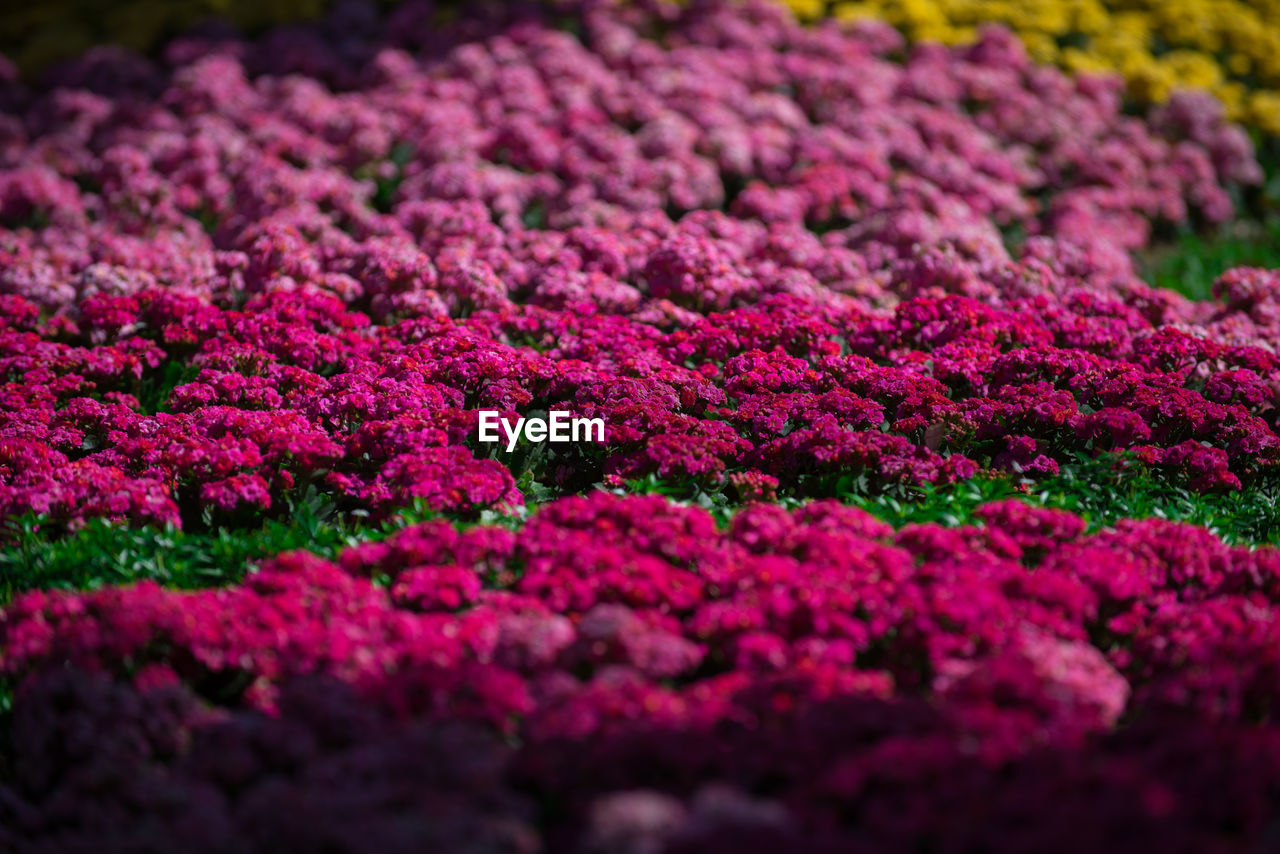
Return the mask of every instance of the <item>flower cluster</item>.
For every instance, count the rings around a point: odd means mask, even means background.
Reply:
[[[1041,267],[1006,261],[993,277],[1007,280],[1006,294],[983,301],[954,293],[912,297],[874,313],[846,300],[824,306],[787,293],[712,314],[650,320],[654,305],[626,315],[510,305],[461,318],[419,317],[376,328],[333,296],[312,290],[260,293],[236,310],[159,289],[85,299],[77,313],[39,322],[35,306],[19,297],[8,298],[10,328],[0,334],[9,397],[0,419],[0,510],[10,519],[32,511],[72,524],[92,515],[181,524],[213,514],[225,524],[282,509],[288,498],[316,488],[343,509],[387,512],[419,499],[434,510],[465,515],[523,503],[514,479],[524,465],[536,481],[565,491],[652,476],[755,496],[783,491],[808,496],[844,474],[866,478],[868,485],[950,483],[988,470],[1032,478],[1054,473],[1072,454],[1127,450],[1166,476],[1202,491],[1229,490],[1274,474],[1280,461],[1276,423],[1280,360],[1275,357],[1271,273],[1238,269],[1220,281],[1226,308],[1171,302],[1136,282],[1125,296],[1106,296]],[[524,413],[565,409],[606,422],[605,443],[558,446],[540,456],[502,453],[476,441],[479,408]],[[707,251],[760,252],[701,235],[691,242]],[[180,375],[152,409],[140,402],[178,368]],[[919,266],[908,265],[901,288],[918,291]],[[1159,323],[1180,313],[1204,315],[1201,324]],[[1066,299],[1050,299],[1047,285],[1069,287]],[[765,245],[787,231],[759,229]]]
[[[68,522],[99,516],[180,523],[214,513],[225,523],[284,506],[281,500],[317,488],[346,510],[389,511],[421,498],[432,510],[465,514],[523,503],[514,478],[525,463],[536,480],[571,493],[595,483],[657,477],[753,494],[809,494],[839,475],[862,475],[870,484],[952,483],[987,470],[1034,478],[1058,472],[1060,461],[1080,452],[1125,451],[1199,490],[1231,489],[1274,473],[1280,460],[1276,402],[1280,379],[1272,274],[1240,268],[1219,281],[1222,307],[1176,301],[1133,281],[1115,293],[1029,260],[988,264],[984,284],[961,259],[902,265],[886,293],[917,293],[888,310],[870,311],[837,293],[819,304],[786,292],[703,316],[666,299],[623,313],[507,305],[459,319],[427,315],[379,326],[317,289],[263,292],[234,310],[162,289],[87,297],[75,313],[41,322],[31,301],[9,297],[9,327],[0,337],[10,396],[0,420],[0,507],[8,518],[35,511]],[[605,440],[530,457],[496,452],[476,441],[477,409],[519,412],[566,410],[605,420]],[[648,255],[660,257],[671,242],[744,255],[743,267],[797,231],[694,217]],[[984,301],[932,284],[939,274],[984,286]],[[139,401],[176,370],[180,375],[152,410]],[[737,229],[740,243],[707,236],[705,225]],[[778,269],[771,259],[753,269]]]
[[[1220,282],[1222,304],[1195,304],[1142,284],[1126,251],[1145,244],[1152,222],[1229,216],[1229,187],[1258,177],[1253,154],[1221,116],[1178,117],[1174,104],[1146,123],[1123,115],[1115,87],[1033,65],[1011,34],[991,31],[970,48],[919,47],[897,64],[897,36],[883,26],[805,29],[768,4],[708,3],[680,12],[590,4],[577,37],[516,9],[431,36],[426,6],[403,3],[389,20],[336,18],[248,43],[209,36],[172,42],[162,64],[126,54],[91,55],[62,69],[47,89],[0,82],[9,117],[0,127],[0,352],[0,519],[35,512],[72,525],[91,515],[175,523],[250,520],[314,489],[341,509],[383,513],[412,502],[463,516],[522,503],[517,474],[560,493],[652,475],[755,495],[806,494],[843,475],[877,483],[946,483],[991,470],[1038,478],[1075,453],[1123,449],[1200,490],[1231,489],[1275,469],[1278,313],[1268,272],[1236,270]],[[508,457],[474,441],[479,407],[526,415],[555,408],[605,420],[605,445]],[[1031,235],[1011,252],[1000,227]]]
[[[802,20],[813,21],[830,16],[843,21],[884,20],[899,28],[912,40],[955,44],[976,41],[984,25],[1001,24],[1011,28],[1038,62],[1055,63],[1075,73],[1123,74],[1129,94],[1143,103],[1161,103],[1180,90],[1208,91],[1226,106],[1229,116],[1275,136],[1280,130],[1280,4],[1255,0],[1060,0],[1016,3],[990,0],[776,0]],[[144,52],[156,49],[167,37],[218,17],[254,32],[270,24],[314,20],[327,8],[338,7],[338,26],[348,31],[367,25],[374,13],[370,5],[313,0],[139,0],[104,15],[91,0],[62,0],[17,11],[0,18],[0,49],[7,52],[18,68],[32,74],[102,44],[122,45]],[[439,2],[436,23],[446,20],[453,4]],[[554,4],[576,14],[575,3]],[[404,0],[390,0],[380,5],[399,5]]]
[[[18,684],[0,799],[0,832],[53,847],[200,844],[398,850],[475,833],[474,851],[734,850],[758,833],[765,850],[906,850],[946,837],[988,851],[1064,850],[1063,829],[1089,833],[1106,850],[1128,835],[1180,842],[1183,850],[1229,850],[1264,837],[1279,784],[1280,730],[1267,720],[1277,697],[1280,552],[1228,547],[1203,529],[1152,520],[1086,536],[1081,518],[1011,500],[981,507],[977,527],[906,526],[897,532],[860,511],[825,501],[792,510],[751,504],[721,530],[705,511],[651,498],[596,493],[547,503],[519,530],[431,521],[346,551],[332,564],[301,552],[274,559],[234,589],[173,593],[150,584],[85,593],[29,593],[3,615],[4,675]]]

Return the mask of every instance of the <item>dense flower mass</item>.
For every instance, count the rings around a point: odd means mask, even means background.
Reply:
[[[989,29],[971,46],[914,45],[884,24],[800,26],[776,3],[586,2],[570,17],[537,3],[442,17],[431,2],[400,2],[387,19],[354,4],[322,22],[243,41],[214,30],[173,41],[156,57],[93,49],[34,88],[0,68],[0,536],[72,534],[94,518],[231,535],[313,504],[345,524],[388,524],[409,504],[438,517],[332,553],[277,555],[228,588],[177,591],[154,584],[22,594],[0,613],[0,729],[0,850],[519,852],[1239,851],[1267,848],[1280,789],[1280,732],[1270,722],[1279,675],[1280,552],[1228,546],[1204,529],[1152,519],[1091,532],[1083,517],[1016,501],[985,503],[972,526],[890,525],[823,496],[933,488],[992,474],[1030,485],[1079,457],[1124,450],[1157,483],[1216,493],[1275,483],[1280,472],[1280,271],[1232,269],[1203,304],[1143,284],[1131,258],[1157,228],[1228,220],[1236,193],[1262,177],[1247,135],[1210,99],[1180,95],[1142,119],[1122,111],[1120,80],[1077,78],[1032,63],[1013,33]],[[603,443],[480,443],[479,411],[534,419],[556,410],[605,422]],[[627,492],[676,484],[740,507],[723,525],[706,510]]]
[[[1272,0],[1058,0],[1031,2],[1000,0],[775,0],[804,21],[816,21],[830,16],[847,22],[870,18],[890,22],[914,41],[938,41],[949,44],[974,42],[983,26],[995,23],[1011,27],[1037,61],[1057,64],[1073,72],[1123,75],[1128,93],[1141,103],[1162,103],[1181,89],[1206,90],[1225,105],[1230,117],[1273,136],[1280,134],[1280,4]],[[216,17],[254,31],[270,24],[314,20],[326,9],[345,5],[328,0],[136,0],[104,10],[96,0],[49,0],[9,12],[0,19],[0,47],[28,76],[36,75],[57,61],[76,56],[96,44],[113,43],[148,52],[170,36]],[[444,19],[459,3],[441,0],[438,14]],[[573,7],[564,0],[541,0],[550,6]],[[404,0],[381,0],[379,6],[392,6]]]
[[[147,585],[85,593],[30,593],[14,601],[1,622],[5,675],[19,685],[0,805],[0,831],[49,851],[176,845],[184,850],[340,850],[611,851],[906,851],[943,839],[980,851],[1076,851],[1083,832],[1098,850],[1149,850],[1120,843],[1159,841],[1177,851],[1227,851],[1264,837],[1280,790],[1280,732],[1265,722],[1277,696],[1280,551],[1228,547],[1203,530],[1162,521],[1132,522],[1089,536],[1080,517],[1011,500],[982,507],[977,527],[889,526],[855,509],[820,501],[794,511],[754,503],[720,530],[706,512],[653,498],[594,494],[547,503],[519,530],[433,521],[404,529],[387,541],[350,548],[332,564],[301,552],[274,559],[234,589],[182,593]]]
[[[1129,95],[1141,103],[1162,103],[1183,89],[1207,92],[1223,103],[1229,116],[1272,137],[1280,134],[1280,7],[1274,0],[1053,0],[1049,2],[1008,2],[1004,0],[775,0],[805,22],[831,17],[841,21],[884,20],[901,29],[910,40],[955,44],[975,41],[984,25],[997,24],[1011,28],[1038,62],[1056,64],[1072,72],[1122,75]],[[367,15],[356,6],[325,0],[134,0],[105,12],[95,0],[53,0],[13,11],[0,18],[0,47],[27,76],[36,76],[58,61],[77,56],[95,44],[112,43],[148,52],[174,34],[219,18],[254,31],[271,24],[314,20],[325,10],[338,6],[357,18]],[[451,15],[456,2],[437,2],[441,19]],[[541,0],[547,4],[573,8],[567,0]],[[381,0],[384,8],[404,0]]]
[[[1116,88],[1032,65],[1008,33],[990,32],[973,48],[917,47],[902,66],[884,58],[901,43],[886,27],[804,29],[769,5],[703,4],[672,19],[607,5],[585,12],[578,37],[519,13],[484,26],[470,20],[437,44],[408,4],[385,24],[344,18],[256,43],[189,39],[171,44],[163,64],[117,53],[92,53],[41,91],[5,83],[11,117],[0,129],[0,280],[5,401],[0,417],[0,515],[42,514],[73,525],[91,515],[181,524],[280,511],[282,498],[316,488],[344,509],[381,513],[418,499],[434,510],[466,514],[521,504],[516,474],[563,493],[649,475],[721,485],[770,479],[801,496],[850,471],[871,483],[945,483],[990,470],[1040,477],[1075,452],[1125,449],[1196,490],[1233,489],[1276,468],[1277,316],[1269,273],[1237,271],[1222,282],[1223,304],[1194,304],[1141,284],[1125,251],[1145,244],[1151,223],[1229,216],[1229,188],[1258,178],[1248,141],[1217,115],[1143,123],[1120,114]],[[477,408],[524,414],[560,409],[606,421],[606,445],[516,458],[476,443]]]

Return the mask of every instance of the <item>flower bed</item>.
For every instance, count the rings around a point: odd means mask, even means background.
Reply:
[[[0,82],[0,519],[15,551],[25,530],[53,538],[115,524],[183,528],[197,544],[274,524],[272,541],[297,542],[284,520],[304,506],[337,521],[324,540],[333,562],[302,550],[273,558],[226,588],[181,592],[153,584],[19,595],[1,611],[0,846],[35,850],[651,851],[1142,850],[1229,851],[1265,838],[1277,779],[1273,703],[1277,551],[1226,545],[1202,527],[1131,519],[1092,533],[1082,517],[1013,500],[978,507],[975,525],[890,525],[822,496],[919,493],[1005,477],[1026,490],[1083,457],[1123,452],[1143,481],[1223,497],[1274,488],[1280,463],[1280,281],[1272,271],[1237,268],[1215,282],[1215,301],[1198,303],[1142,283],[1131,260],[1156,228],[1229,221],[1233,196],[1262,178],[1247,135],[1206,95],[1181,94],[1143,119],[1123,113],[1118,80],[1074,79],[1031,62],[1012,33],[990,29],[971,47],[912,46],[884,24],[802,28],[771,3],[594,4],[578,19],[511,5],[440,28],[430,5],[401,3],[387,20],[350,14],[246,42],[209,35],[174,40],[156,60],[104,49],[61,69],[46,88]],[[605,423],[602,443],[481,442],[480,412],[539,422],[554,411]],[[721,514],[627,491],[689,489]],[[363,523],[389,536],[338,550],[333,543]],[[404,508],[445,517],[393,531]]]
[[[765,6],[688,14],[663,41],[643,38],[654,23],[637,12],[600,12],[584,20],[596,53],[552,27],[501,25],[416,67],[398,42],[368,34],[341,49],[369,65],[338,62],[339,49],[180,42],[169,50],[179,65],[167,72],[135,59],[92,59],[66,72],[66,89],[7,93],[25,118],[10,125],[0,202],[5,237],[3,362],[10,385],[3,432],[10,471],[0,492],[5,517],[37,511],[65,523],[96,515],[175,523],[278,508],[281,496],[319,487],[344,509],[381,512],[419,498],[436,510],[466,512],[521,503],[511,469],[561,492],[653,474],[725,488],[733,475],[805,496],[828,476],[860,470],[875,482],[948,482],[992,469],[1036,476],[1077,450],[1126,449],[1199,489],[1231,489],[1275,466],[1275,291],[1268,273],[1241,270],[1222,280],[1222,304],[1195,304],[1140,283],[1124,250],[1144,245],[1150,221],[1229,217],[1228,187],[1258,178],[1247,139],[1192,98],[1148,127],[1120,114],[1115,90],[1031,65],[1007,34],[964,49],[919,48],[903,68],[879,57],[898,43],[882,26],[847,35],[799,28]],[[514,463],[475,442],[478,407],[525,414],[559,408],[606,421],[606,444]],[[1029,235],[1010,253],[1008,231]]]
[[[1080,517],[1009,500],[980,508],[980,526],[909,525],[896,532],[863,512],[824,501],[793,511],[751,504],[720,531],[706,512],[652,498],[597,494],[545,504],[520,530],[432,521],[344,552],[333,564],[299,552],[271,561],[238,588],[180,594],[149,585],[84,593],[26,594],[9,607],[3,622],[6,676],[24,679],[16,698],[10,773],[0,793],[0,840],[39,839],[55,850],[174,843],[202,850],[418,850],[427,843],[464,851],[745,850],[895,851],[944,842],[987,850],[1130,850],[1126,838],[1187,851],[1228,850],[1265,830],[1280,781],[1275,728],[1257,725],[1276,701],[1276,611],[1280,595],[1280,551],[1227,547],[1200,529],[1160,521],[1133,522],[1087,537]]]
[[[1225,104],[1231,118],[1274,138],[1280,131],[1280,38],[1276,3],[1237,0],[1064,0],[1019,3],[964,0],[776,0],[804,21],[876,19],[888,21],[914,40],[953,44],[974,41],[983,25],[1002,24],[1016,32],[1038,62],[1057,64],[1074,72],[1123,75],[1129,94],[1143,103],[1162,103],[1181,88],[1208,91]],[[345,28],[364,26],[379,8],[394,7],[404,0],[362,3],[302,0],[134,0],[105,9],[93,0],[58,0],[14,11],[0,18],[0,47],[22,72],[32,77],[99,44],[116,44],[148,53],[176,34],[224,20],[254,33],[270,25],[317,20],[326,9],[339,8]],[[457,4],[438,3],[438,15],[447,20]],[[562,9],[574,6],[561,0],[544,0]]]

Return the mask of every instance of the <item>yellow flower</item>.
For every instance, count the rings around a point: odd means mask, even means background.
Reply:
[[[1141,103],[1158,103],[1180,88],[1202,88],[1220,97],[1229,114],[1268,134],[1280,134],[1280,0],[865,0],[861,1],[832,3],[831,12],[843,18],[877,16],[898,27],[912,40],[932,39],[952,43],[973,39],[983,23],[1003,23],[1016,32],[1036,62],[1055,63],[1072,72],[1119,73],[1125,77],[1130,96]]]
[[[1280,136],[1280,93],[1273,91],[1258,91],[1251,94],[1248,99],[1247,116],[1248,121],[1269,135]]]
[[[1138,101],[1153,102],[1164,102],[1175,88],[1176,80],[1169,68],[1155,62],[1143,64],[1141,68],[1126,73],[1129,93]]]
[[[1074,48],[1069,47],[1062,49],[1059,60],[1061,65],[1072,72],[1079,73],[1099,74],[1115,71],[1114,66],[1096,55]]]
[[[1223,70],[1211,57],[1199,52],[1187,50],[1175,50],[1160,57],[1160,61],[1170,72],[1179,85],[1207,89],[1211,89],[1222,80]]]
[[[1050,65],[1059,59],[1059,50],[1056,40],[1047,34],[1038,32],[1025,32],[1021,34],[1021,38],[1030,56],[1037,62]]]
[[[809,20],[821,17],[827,12],[827,3],[823,0],[787,0],[787,4],[799,20]]]
[[[1110,22],[1109,16],[1106,9],[1098,2],[1083,2],[1075,5],[1071,27],[1071,31],[1087,36],[1096,36],[1106,31]]]
[[[832,15],[843,20],[854,20],[870,18],[884,18],[884,11],[878,3],[872,2],[841,2],[834,7]]]

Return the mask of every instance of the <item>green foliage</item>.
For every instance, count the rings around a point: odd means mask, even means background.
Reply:
[[[892,486],[875,489],[867,488],[863,479],[851,473],[833,480],[825,493],[860,508],[897,527],[912,523],[937,523],[948,527],[973,523],[973,511],[987,502],[1010,498],[1073,512],[1085,519],[1091,531],[1110,526],[1125,518],[1161,518],[1203,526],[1229,543],[1247,545],[1280,545],[1280,483],[1255,484],[1237,492],[1200,494],[1156,476],[1139,463],[1125,456],[1104,455],[1095,459],[1080,453],[1075,460],[1062,466],[1058,476],[1037,481],[1008,478],[976,478],[949,486]],[[712,495],[651,477],[629,483],[630,491],[664,495],[708,507],[720,519],[730,514],[721,495]],[[779,504],[792,507],[799,501],[783,497]]]
[[[383,538],[405,526],[434,516],[422,505],[403,509],[397,516],[376,524],[360,517],[341,517],[322,508],[314,496],[295,504],[284,518],[266,520],[257,528],[232,530],[221,526],[195,533],[169,527],[134,527],[96,519],[71,534],[60,534],[36,517],[26,517],[12,525],[5,545],[0,551],[0,605],[22,591],[34,589],[93,589],[107,585],[153,580],[170,587],[191,589],[233,583],[264,558],[302,548],[324,557],[332,557],[350,545]]]
[[[1085,519],[1091,531],[1114,525],[1123,518],[1160,518],[1202,526],[1229,543],[1243,545],[1280,545],[1280,492],[1275,485],[1251,487],[1236,493],[1199,494],[1131,470],[1132,463],[1116,460],[1087,461],[1062,467],[1061,475],[1027,487],[1009,481],[977,479],[942,489],[928,486],[906,499],[889,493],[843,497],[847,501],[895,525],[932,522],[952,527],[973,522],[973,511],[985,502],[1014,497],[1033,504],[1072,511]]]
[[[1185,232],[1172,243],[1154,251],[1139,259],[1139,265],[1145,279],[1152,285],[1177,291],[1192,299],[1201,300],[1210,298],[1212,283],[1221,273],[1233,267],[1250,266],[1269,268],[1280,268],[1280,216],[1273,216],[1261,221],[1240,220],[1219,231],[1206,234]]]
[[[191,532],[168,528],[136,528],[95,519],[70,535],[62,535],[36,518],[25,518],[11,528],[6,545],[0,549],[0,605],[22,591],[33,589],[88,589],[149,579],[175,588],[198,588],[233,583],[264,558],[302,548],[329,559],[348,546],[384,538],[403,527],[435,516],[422,505],[406,508],[392,518],[376,522],[365,517],[339,514],[313,493],[282,517],[248,529],[215,528]],[[1126,518],[1162,518],[1204,526],[1231,544],[1280,545],[1280,483],[1256,484],[1236,493],[1198,494],[1153,475],[1126,457],[1104,456],[1094,460],[1082,454],[1055,477],[1035,482],[1004,478],[977,478],[950,486],[868,488],[853,474],[833,479],[824,492],[895,525],[932,522],[952,527],[972,523],[974,510],[986,502],[1009,498],[1067,510],[1083,516],[1094,531]],[[612,491],[622,493],[658,494],[707,509],[723,525],[740,505],[722,492],[687,483],[670,483],[651,475]],[[531,505],[514,514],[485,512],[479,522],[517,528],[539,502],[536,491],[526,493]],[[778,503],[789,508],[801,503],[798,498],[782,496]]]
[[[396,193],[404,177],[403,168],[412,158],[414,151],[413,145],[402,140],[393,147],[388,158],[381,166],[375,165],[363,171],[361,177],[374,180],[375,191],[371,203],[374,209],[382,213],[389,213],[393,207]]]
[[[176,359],[169,359],[163,363],[163,367],[150,373],[135,386],[134,393],[138,400],[141,411],[151,413],[166,411],[169,398],[176,387],[195,381],[201,369]]]
[[[1111,526],[1123,518],[1160,518],[1202,526],[1229,543],[1244,545],[1280,545],[1280,483],[1256,484],[1237,492],[1200,494],[1151,475],[1138,463],[1123,456],[1105,455],[1094,460],[1082,454],[1073,462],[1061,466],[1060,475],[1034,483],[1002,479],[975,479],[948,487],[926,486],[907,496],[887,492],[865,495],[846,495],[841,498],[897,526],[909,523],[934,522],[949,526],[970,524],[975,509],[986,502],[1015,497],[1033,504],[1072,511],[1085,519],[1091,531]]]

